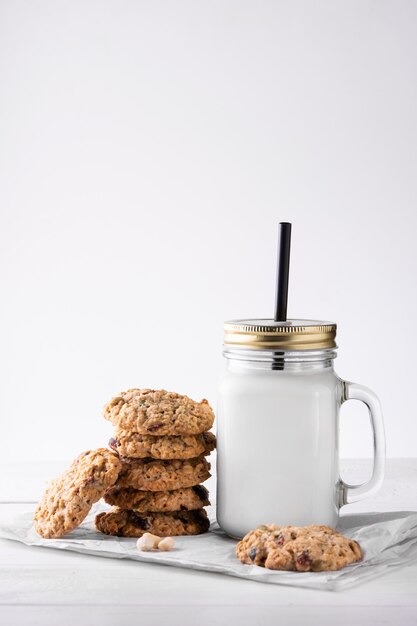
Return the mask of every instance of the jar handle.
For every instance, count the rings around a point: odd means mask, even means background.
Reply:
[[[367,387],[354,383],[343,381],[342,403],[348,400],[358,400],[362,402],[367,406],[371,423],[373,438],[374,457],[373,458],[373,470],[370,480],[364,483],[357,485],[352,485],[345,483],[340,477],[340,506],[358,501],[375,494],[380,488],[383,482],[385,465],[385,438],[382,409],[379,399],[375,393]]]

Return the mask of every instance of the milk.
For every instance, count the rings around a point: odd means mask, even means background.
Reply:
[[[219,390],[217,420],[217,517],[222,530],[234,537],[241,537],[260,524],[297,525],[320,524],[337,525],[339,502],[338,431],[338,411],[341,401],[342,385],[329,362],[305,365],[299,370],[295,367],[274,371],[269,364],[257,364],[230,360]]]
[[[238,538],[260,525],[267,524],[303,526],[312,524],[337,525],[340,507],[375,494],[382,485],[384,472],[385,444],[382,410],[377,396],[367,387],[342,380],[334,373],[333,364],[336,354],[336,323],[316,320],[287,320],[283,322],[260,319],[256,320],[236,320],[225,323],[224,354],[227,360],[226,373],[219,389],[217,421],[217,519],[222,529],[231,536]],[[374,439],[374,467],[370,479],[362,485],[347,485],[339,476],[339,412],[341,404],[350,399],[359,400],[367,405]]]

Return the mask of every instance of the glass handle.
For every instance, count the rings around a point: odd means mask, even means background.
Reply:
[[[340,506],[358,501],[375,494],[380,488],[383,482],[385,465],[385,438],[382,409],[379,399],[373,391],[368,388],[358,384],[343,381],[343,397],[342,402],[353,399],[361,401],[367,406],[372,429],[374,454],[372,475],[369,481],[358,485],[351,485],[346,483],[340,478]]]

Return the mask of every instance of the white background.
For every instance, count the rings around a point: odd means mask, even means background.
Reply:
[[[2,459],[67,459],[90,447],[105,445],[111,429],[101,417],[101,406],[118,391],[134,386],[163,387],[216,403],[216,387],[222,370],[222,324],[225,319],[273,315],[277,222],[293,221],[289,316],[337,320],[339,353],[335,368],[341,376],[374,388],[384,405],[389,456],[415,456],[417,431],[415,377],[417,308],[416,289],[417,2],[411,1],[201,1],[38,1],[0,1],[0,251],[2,263],[0,319]],[[371,455],[371,442],[365,410],[355,403],[343,408],[342,454],[351,458]]]

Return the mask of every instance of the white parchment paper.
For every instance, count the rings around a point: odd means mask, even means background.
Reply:
[[[417,512],[376,513],[348,515],[341,518],[339,530],[360,543],[365,555],[363,561],[335,572],[306,573],[273,571],[261,567],[241,564],[235,556],[235,541],[227,537],[219,528],[215,520],[214,507],[207,507],[212,524],[209,532],[200,536],[175,538],[175,549],[171,552],[138,552],[135,539],[106,536],[94,530],[94,515],[107,508],[99,503],[80,527],[62,539],[42,539],[35,531],[32,524],[33,510],[0,524],[0,537],[18,541],[28,545],[75,551],[80,553],[111,558],[125,558],[143,562],[150,562],[223,574],[265,583],[334,590],[338,590],[383,573],[392,567],[417,561]]]

